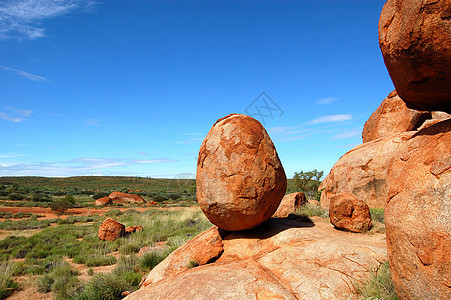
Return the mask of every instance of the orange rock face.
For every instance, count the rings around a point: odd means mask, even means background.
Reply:
[[[101,206],[108,205],[113,203],[112,199],[108,196],[104,197],[103,197],[96,200],[95,203],[96,206]]]
[[[106,218],[102,223],[99,228],[98,232],[98,236],[100,240],[110,241],[114,241],[115,240],[119,237],[121,237],[125,235],[125,226],[122,224],[111,218]]]
[[[213,261],[219,257],[223,252],[223,243],[222,238],[217,227],[213,227],[208,230],[195,237],[176,250],[167,258],[153,269],[144,282],[143,287],[161,280],[164,278],[170,278],[187,270],[191,261],[195,262],[199,265],[203,265]]]
[[[298,208],[308,202],[304,193],[297,192],[295,193],[289,194],[284,196],[277,210],[273,215],[272,217],[277,218],[285,218],[289,216],[290,214],[294,214]]]
[[[397,136],[376,140],[359,145],[355,147],[342,156],[335,164],[327,176],[320,185],[319,190],[324,189],[321,195],[321,206],[328,210],[331,198],[341,193],[346,192],[354,194],[357,198],[362,200],[371,208],[384,208],[388,190],[386,179],[387,175],[387,164],[390,158],[397,152],[399,147],[411,136],[416,132],[410,131]]]
[[[215,123],[203,142],[199,152],[196,181],[197,187],[197,197],[200,207],[211,222],[222,229],[234,231],[249,229],[259,225],[273,215],[285,193],[287,182],[285,173],[274,146],[263,126],[257,120],[245,115],[233,114],[219,120]]]
[[[124,193],[115,191],[116,192],[112,192],[109,196],[113,201],[114,202],[119,202],[117,203],[123,202],[127,202],[132,203],[143,204],[147,202],[141,197],[137,195]]]
[[[387,248],[393,281],[400,299],[451,299],[451,140],[451,120],[446,120],[431,126],[420,131],[409,139],[390,162],[388,168],[388,201],[385,211],[385,220],[387,240]]]
[[[395,90],[385,99],[377,109],[365,123],[362,134],[363,141],[364,143],[381,138],[391,137],[404,132],[415,130],[422,125],[425,120],[432,117],[430,112],[419,111],[407,108],[405,103],[397,94]]]
[[[363,282],[369,278],[372,270],[376,269],[386,258],[385,234],[359,235],[348,232],[335,230],[331,224],[325,222],[309,223],[300,223],[294,220],[284,219],[270,219],[259,226],[250,230],[234,232],[226,231],[218,231],[216,227],[205,232],[172,253],[149,273],[145,285],[128,296],[126,300],[165,299],[339,299],[358,298],[355,294],[356,283]],[[213,253],[205,257],[215,257],[208,263],[192,268],[186,268],[191,256],[198,251],[202,253]]]
[[[141,226],[128,226],[125,228],[125,232],[128,233],[139,232],[143,231],[143,227]]]
[[[400,96],[410,108],[421,110],[438,110],[451,112],[451,2],[447,0],[388,0],[384,6],[379,21],[379,42],[386,66],[393,82]]]
[[[371,220],[369,208],[367,204],[350,193],[345,192],[337,195],[332,198],[330,202],[330,207],[329,211],[330,221],[336,228],[354,232],[363,232],[368,231],[371,227]]]

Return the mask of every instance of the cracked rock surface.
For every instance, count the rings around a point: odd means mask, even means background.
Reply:
[[[377,269],[386,259],[385,234],[357,234],[335,230],[327,220],[314,217],[314,222],[286,219],[270,219],[254,229],[238,232],[228,232],[214,227],[199,235],[171,254],[148,275],[146,282],[139,290],[129,295],[126,299],[309,299],[341,299],[354,295],[356,283],[361,284],[370,277],[370,272]],[[188,269],[188,262],[196,254],[199,247],[203,249],[203,254],[209,252],[220,255],[205,255],[211,258],[210,263],[201,264],[197,267]],[[203,262],[209,261],[204,257]]]

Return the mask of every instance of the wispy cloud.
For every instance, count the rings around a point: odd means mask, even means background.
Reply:
[[[322,105],[326,105],[330,104],[339,100],[339,98],[335,97],[328,97],[320,99],[317,102],[317,104]]]
[[[50,80],[42,76],[37,75],[33,74],[20,70],[11,68],[6,66],[0,65],[0,67],[4,69],[5,70],[10,71],[18,75],[33,81],[42,81],[51,82]]]
[[[0,159],[6,159],[13,158],[26,157],[27,155],[16,153],[0,153]]]
[[[0,3],[0,38],[5,39],[9,38],[26,39],[34,39],[45,36],[45,27],[40,23],[45,20],[80,11],[85,11],[97,3],[97,1],[89,0],[5,0]]]
[[[342,122],[350,120],[354,117],[353,116],[349,114],[336,114],[338,115],[334,115],[322,116],[317,118],[309,122],[309,124],[314,124],[331,123]]]
[[[89,119],[87,120],[86,120],[84,124],[90,126],[100,126],[100,122],[99,119]]]
[[[354,137],[359,136],[362,134],[363,127],[357,127],[359,128],[354,128],[337,134],[332,137],[332,139],[343,139],[350,138]]]
[[[115,159],[95,158],[78,158],[68,161],[46,162],[38,162],[4,163],[0,163],[0,176],[63,176],[86,175],[100,174],[104,173],[111,174],[118,172],[117,174],[125,174],[135,166],[145,164],[172,163],[178,160],[167,158],[159,158],[148,160],[129,159],[119,158]]]
[[[33,113],[33,111],[25,109],[20,109],[12,107],[9,107],[4,110],[6,111],[0,111],[0,119],[3,120],[17,123],[20,122],[26,121]]]

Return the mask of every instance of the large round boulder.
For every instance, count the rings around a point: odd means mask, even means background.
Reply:
[[[432,117],[430,112],[414,110],[407,107],[404,101],[400,98],[395,90],[387,96],[387,98],[383,100],[381,104],[365,123],[362,134],[362,138],[364,143],[381,138],[389,137],[409,131],[415,130],[421,126],[425,121],[427,119],[431,119]]]
[[[385,219],[387,242],[387,248],[393,281],[400,299],[451,299],[451,140],[451,120],[446,120],[431,126],[420,131],[410,138],[399,150],[389,163],[387,180],[388,190],[388,202],[385,209]]]
[[[410,108],[421,110],[434,110],[451,111],[451,2],[447,0],[388,0],[384,6],[379,21],[379,42],[385,63],[391,78],[400,96]]]
[[[197,166],[197,198],[200,206],[206,216],[212,223],[225,230],[238,231],[252,228],[262,223],[273,215],[285,193],[287,185],[287,181],[285,173],[272,141],[263,127],[258,121],[248,116],[240,114],[231,114],[217,121],[213,126],[200,147]]]

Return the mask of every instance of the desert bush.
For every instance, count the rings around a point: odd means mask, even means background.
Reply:
[[[169,199],[176,200],[182,197],[179,193],[169,193],[167,196]]]
[[[59,258],[54,260],[48,264],[46,270],[46,274],[39,277],[37,283],[39,291],[45,293],[49,292],[53,292],[56,299],[68,299],[75,295],[77,291],[80,287],[80,282],[78,278],[77,279],[78,272],[71,267],[68,263]]]
[[[119,249],[119,253],[120,253],[123,255],[128,255],[136,253],[138,253],[141,247],[137,246],[136,244],[130,243],[131,244],[126,244],[122,245]]]
[[[163,250],[159,250],[151,251],[144,253],[140,258],[138,262],[140,268],[144,270],[150,270],[152,269],[167,257],[170,253],[168,250],[164,249]]]
[[[111,218],[117,217],[123,214],[123,212],[118,209],[113,209],[109,210],[105,215],[108,217],[112,217]]]
[[[9,199],[13,201],[19,201],[25,199],[26,196],[24,194],[18,193],[10,193],[8,196]]]
[[[36,193],[38,194],[34,194],[31,199],[36,202],[51,202],[53,200],[51,196],[47,194],[41,193]]]
[[[168,197],[166,195],[158,194],[154,196],[153,195],[152,200],[153,200],[157,202],[162,202],[168,200]]]
[[[379,223],[384,223],[384,209],[380,209],[372,208],[370,210],[371,219],[374,221],[381,222]]]
[[[328,218],[329,214],[328,210],[321,208],[321,206],[317,205],[313,205],[309,203],[306,203],[306,204],[300,207],[296,212],[296,214],[303,216],[310,217],[316,216],[324,218]]]
[[[92,195],[92,199],[97,200],[103,197],[109,196],[109,193],[101,191],[100,191],[98,192],[97,192]]]
[[[6,299],[12,292],[18,288],[18,284],[13,280],[13,276],[17,273],[18,268],[18,264],[12,261],[6,261],[8,262],[1,263],[0,266],[0,299]]]
[[[320,179],[322,178],[324,171],[318,171],[315,169],[307,172],[300,171],[302,172],[295,172],[293,178],[296,186],[300,191],[304,192],[307,198],[313,198],[317,195],[319,186],[321,182]]]
[[[377,271],[373,273],[369,281],[363,285],[357,287],[356,292],[364,299],[397,300],[399,299],[397,295],[392,281],[388,262],[384,262]]]

